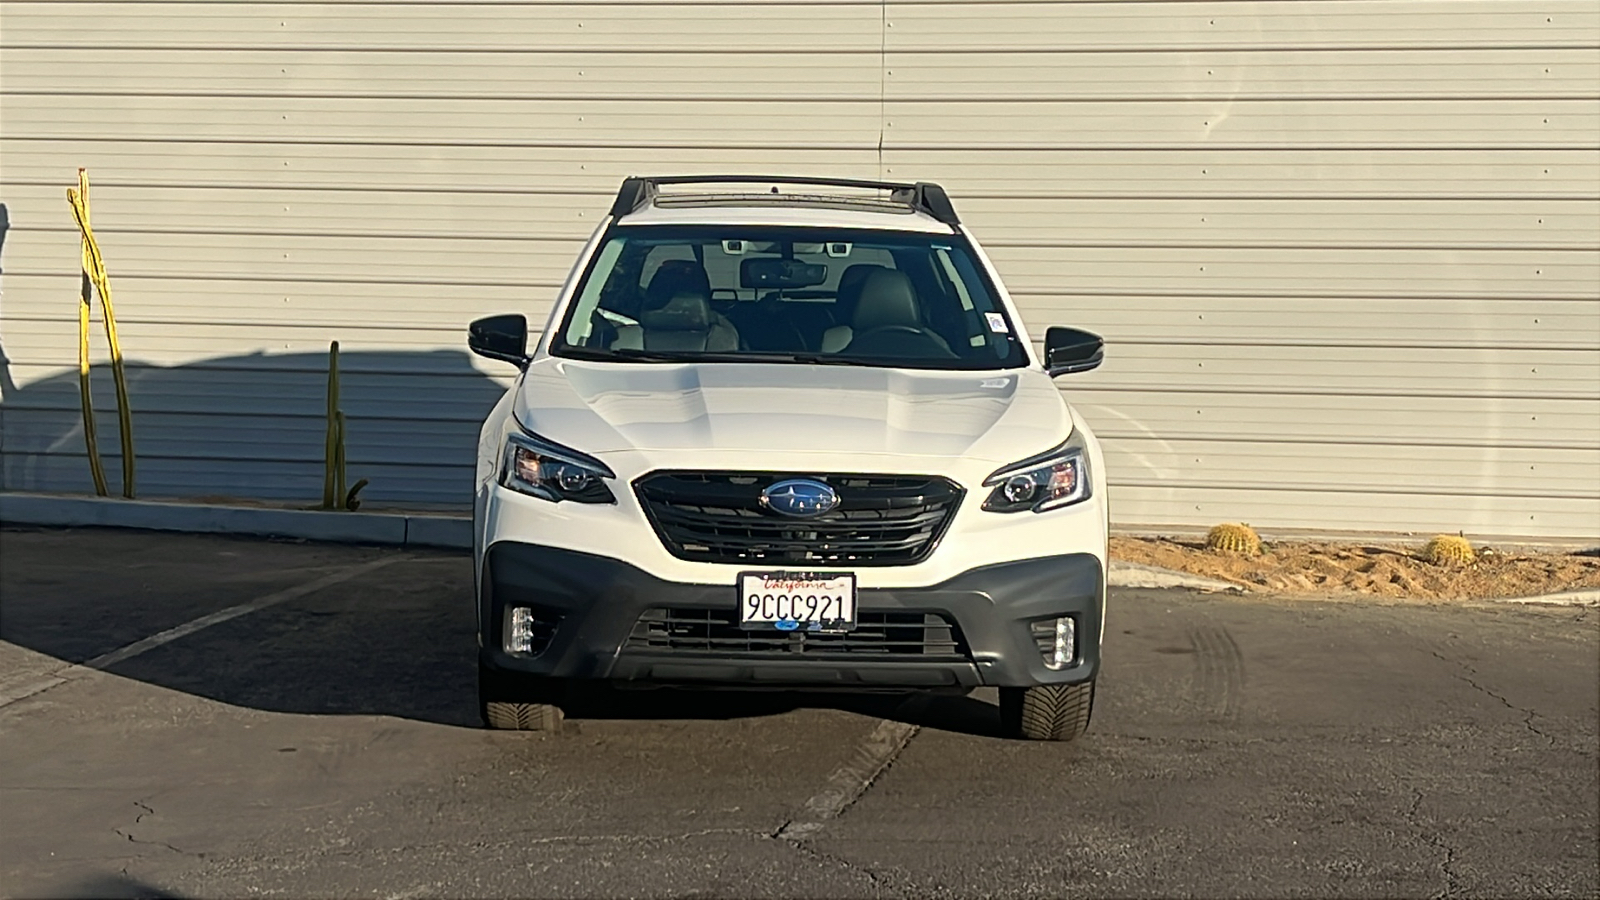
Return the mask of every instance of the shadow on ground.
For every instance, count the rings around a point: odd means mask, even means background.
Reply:
[[[102,873],[58,885],[55,891],[33,896],[71,898],[100,898],[104,900],[179,900],[183,895],[159,888],[122,874]]]
[[[0,639],[60,662],[30,664],[34,673],[86,661],[223,610],[314,582],[327,574],[385,558],[390,562],[370,573],[214,624],[108,666],[111,674],[239,707],[300,715],[375,715],[478,728],[476,635],[470,556],[457,552],[366,548],[225,536],[168,534],[110,529],[8,529],[0,531],[0,592],[5,596]],[[999,734],[996,707],[968,696],[931,695],[603,689],[581,691],[569,705],[570,719],[722,719],[778,715],[803,707],[835,709],[932,728],[982,735]],[[20,676],[0,667],[0,685]]]
[[[719,719],[779,714],[802,708],[833,709],[932,729],[993,737],[1001,736],[997,706],[970,696],[926,693],[764,692],[659,689],[603,691],[572,704],[568,716],[575,719]]]

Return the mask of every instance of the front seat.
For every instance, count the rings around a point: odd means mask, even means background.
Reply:
[[[705,268],[694,260],[670,259],[662,262],[652,276],[644,295],[641,310],[659,309],[681,293],[699,293],[709,298],[711,294],[710,280]]]
[[[883,269],[869,274],[863,284],[851,326],[852,336],[844,350],[851,354],[919,358],[956,358],[946,341],[924,325],[914,286],[905,274],[896,270]]]
[[[732,324],[710,306],[710,282],[704,267],[690,260],[669,260],[662,263],[648,284],[638,316],[639,326],[620,326],[611,347],[618,349],[732,351],[740,349],[739,333]]]
[[[821,351],[827,353],[838,352],[848,345],[853,333],[850,323],[853,319],[866,280],[874,272],[887,270],[884,266],[868,263],[852,264],[845,269],[840,278],[833,310],[836,324],[824,330],[820,343]]]
[[[738,331],[723,317],[712,310],[707,296],[693,292],[683,292],[674,296],[659,308],[643,310],[640,315],[643,349],[675,351],[735,351],[739,349]]]

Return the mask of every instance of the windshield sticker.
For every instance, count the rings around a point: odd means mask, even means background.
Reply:
[[[1006,334],[1009,330],[1004,316],[996,312],[987,312],[985,316],[990,331],[999,334]]]

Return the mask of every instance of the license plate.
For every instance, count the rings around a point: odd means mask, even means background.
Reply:
[[[821,573],[756,572],[739,575],[740,627],[747,629],[775,629],[781,631],[833,632],[854,630],[856,623],[856,586],[854,573]]]

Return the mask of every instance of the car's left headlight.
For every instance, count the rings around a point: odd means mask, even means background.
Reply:
[[[509,434],[503,455],[499,483],[512,490],[554,502],[568,501],[593,504],[613,504],[617,501],[603,479],[616,476],[604,463],[573,450],[526,434]]]
[[[1043,512],[1083,501],[1091,495],[1091,481],[1086,451],[1075,433],[1066,443],[1047,453],[1001,468],[984,480],[983,486],[993,488],[981,507],[985,510],[1006,513],[1026,511]]]

